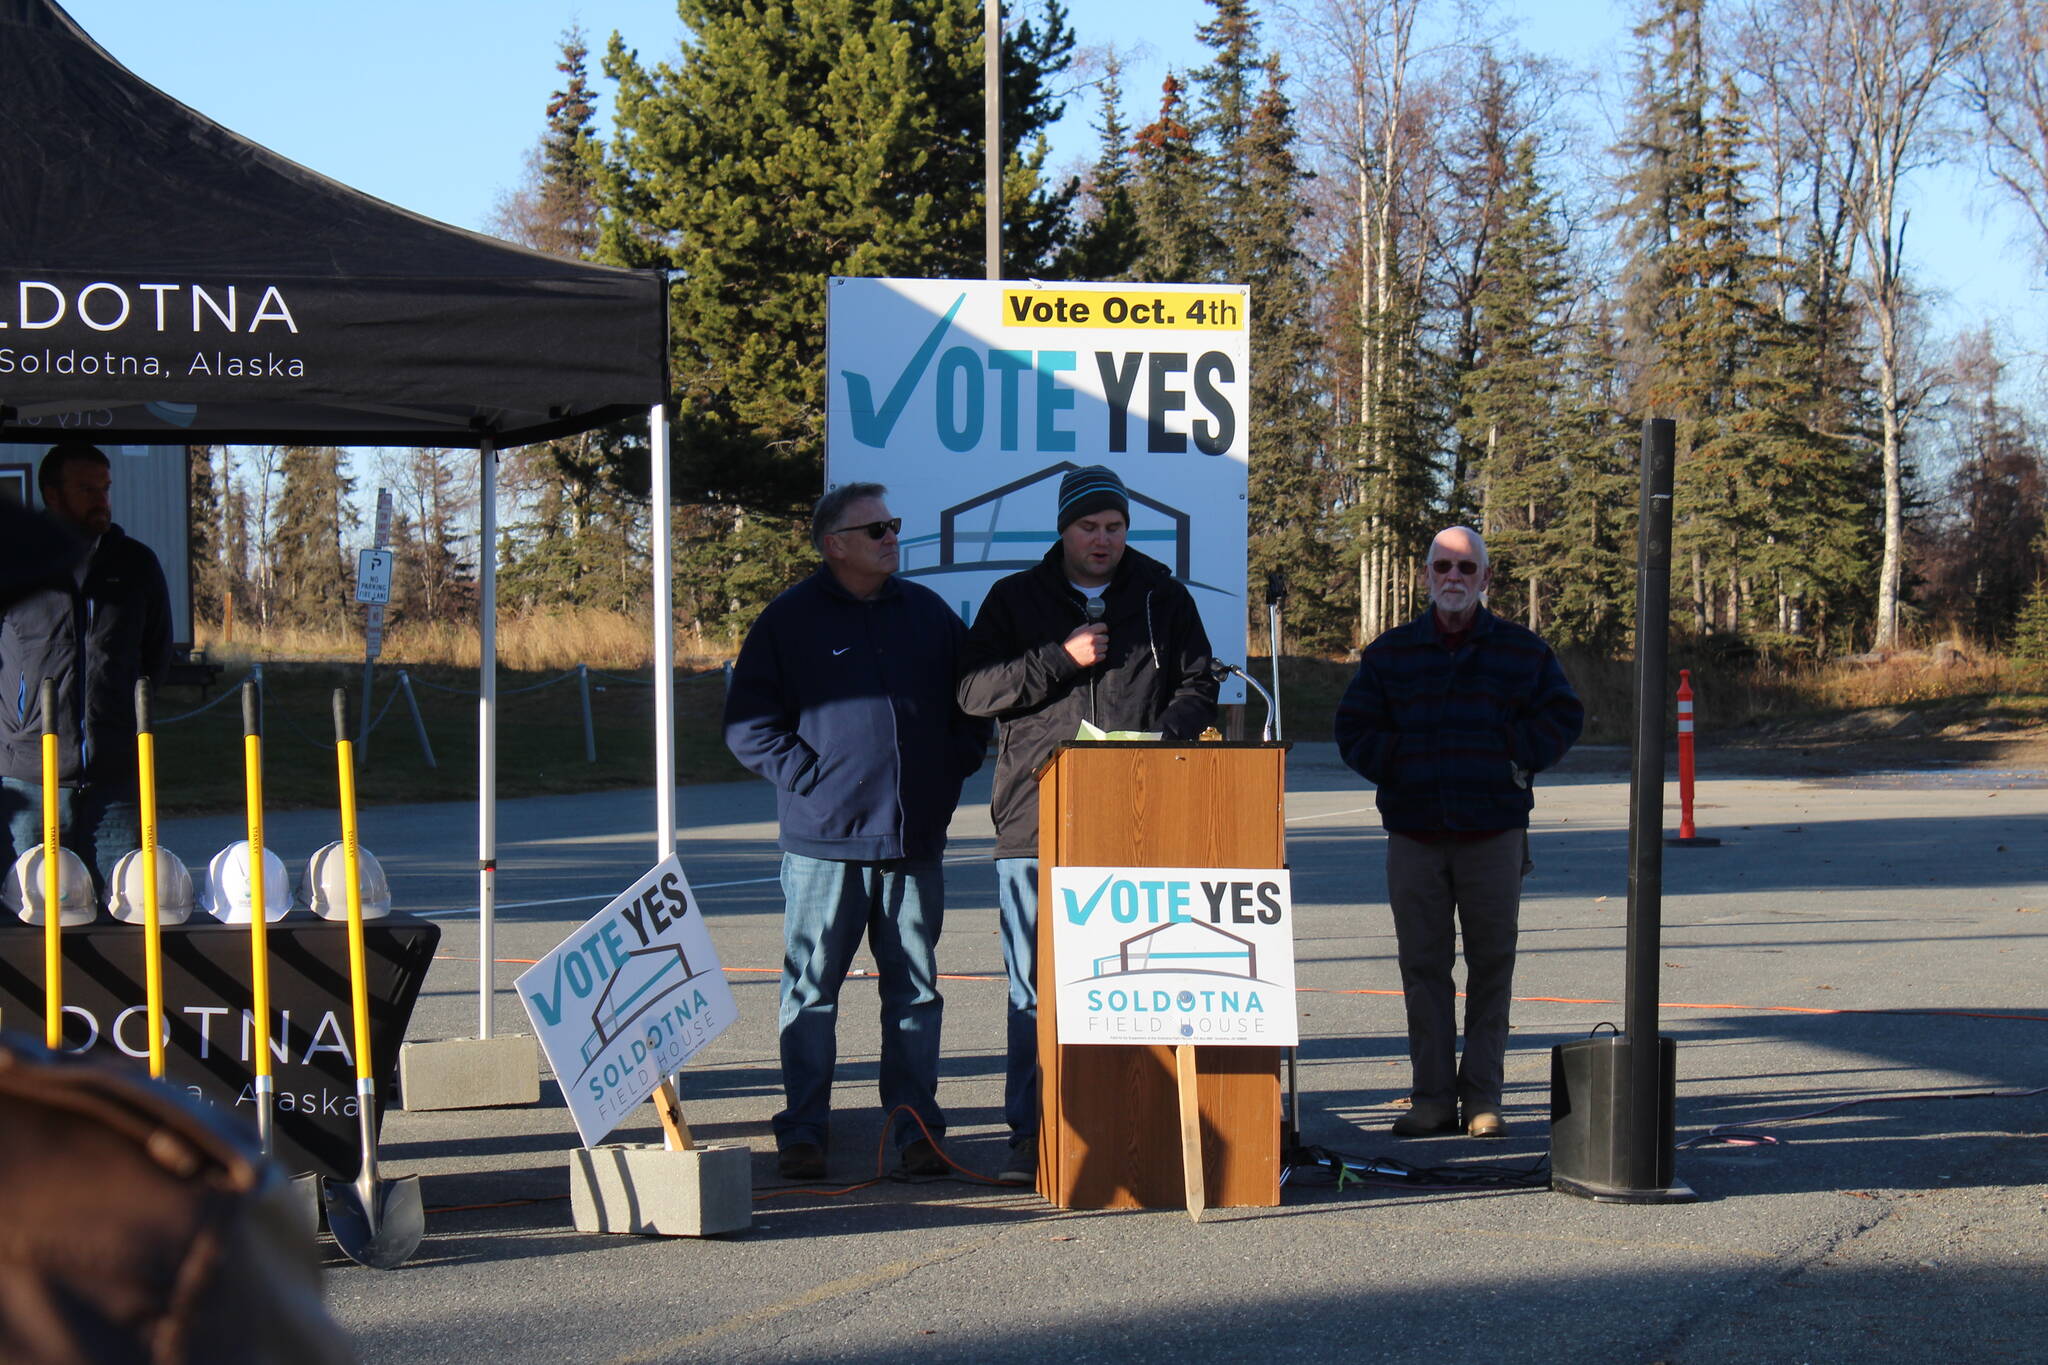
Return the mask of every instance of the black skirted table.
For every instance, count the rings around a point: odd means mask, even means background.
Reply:
[[[360,1163],[346,924],[296,913],[266,926],[270,958],[272,1068],[276,1101],[276,1156],[287,1169],[353,1179]],[[255,1124],[251,959],[248,927],[197,918],[162,930],[167,1079]],[[124,1058],[146,1070],[149,1055],[143,929],[103,918],[93,924],[63,929],[64,1047],[100,1058]],[[375,1077],[380,1101],[394,1092],[398,1053],[441,933],[437,924],[395,913],[364,924]],[[11,919],[0,927],[0,1027],[40,1036],[44,1034],[43,928]]]

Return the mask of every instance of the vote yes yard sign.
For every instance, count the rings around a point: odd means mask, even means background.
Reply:
[[[1052,916],[1058,1038],[1062,1044],[1177,1044],[1291,1046],[1299,1042],[1295,1005],[1291,879],[1287,870],[1249,869],[1060,866],[1051,870],[1052,898],[1039,913]]]
[[[597,1145],[624,1116],[650,1097],[658,1084],[735,1021],[736,1006],[701,913],[677,859],[672,854],[518,978],[517,988],[586,1146]]]
[[[1067,470],[1097,463],[1116,469],[1130,493],[1130,546],[1163,562],[1192,593],[1217,658],[1245,660],[1250,300],[1246,287],[833,278],[827,293],[827,484],[872,481],[888,485],[890,510],[903,518],[900,573],[935,590],[969,622],[995,580],[1036,563],[1057,538],[1057,489]],[[1223,701],[1243,701],[1242,682],[1225,681]]]

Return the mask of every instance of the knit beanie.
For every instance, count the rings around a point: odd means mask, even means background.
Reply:
[[[1081,517],[1112,509],[1122,512],[1128,521],[1129,507],[1125,486],[1117,474],[1106,466],[1097,465],[1073,469],[1062,478],[1056,520],[1058,532],[1063,533],[1070,524]]]

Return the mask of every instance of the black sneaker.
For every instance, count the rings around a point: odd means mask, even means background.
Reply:
[[[950,1163],[929,1139],[919,1138],[906,1145],[900,1152],[901,1168],[904,1174],[917,1177],[943,1176],[951,1171]]]
[[[826,1155],[823,1147],[815,1142],[795,1141],[781,1147],[778,1156],[778,1171],[782,1178],[792,1180],[815,1180],[824,1178],[827,1173]]]
[[[1002,1183],[1035,1184],[1037,1169],[1037,1137],[1033,1135],[1015,1139],[1011,1142],[998,1179]]]

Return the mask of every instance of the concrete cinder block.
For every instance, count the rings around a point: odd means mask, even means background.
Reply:
[[[534,1036],[514,1033],[485,1039],[469,1038],[404,1044],[399,1056],[399,1088],[402,1105],[407,1111],[476,1109],[536,1104],[539,1098],[539,1053]]]
[[[743,1145],[713,1145],[673,1151],[658,1144],[621,1144],[571,1151],[570,1162],[573,1225],[578,1231],[683,1236],[700,1236],[743,1230],[751,1224],[751,1150]]]

